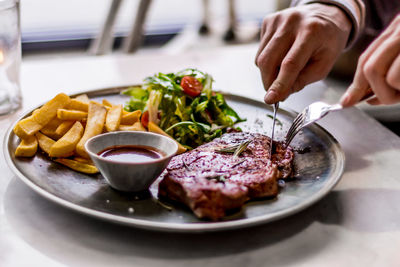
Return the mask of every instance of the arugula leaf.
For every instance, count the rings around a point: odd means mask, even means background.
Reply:
[[[143,111],[146,105],[147,101],[149,97],[149,92],[146,90],[140,87],[130,87],[121,93],[126,95],[131,96],[130,100],[127,102],[124,108],[125,110],[130,111],[139,110]]]
[[[176,77],[181,78],[185,76],[192,76],[200,80],[204,79],[206,75],[205,73],[196,69],[192,68],[189,68],[185,69],[176,73],[175,75]]]
[[[207,108],[209,101],[207,100],[205,101],[204,101],[198,104],[195,109],[195,112],[201,112],[205,111],[206,107]]]
[[[167,133],[171,131],[173,129],[180,126],[195,126],[202,131],[202,132],[207,133],[209,132],[211,128],[206,124],[201,123],[192,121],[181,121],[183,122],[179,122],[171,126],[167,129],[165,130]]]
[[[219,107],[224,114],[224,115],[232,117],[235,119],[234,123],[236,123],[246,121],[246,119],[242,119],[236,112],[235,110],[234,110],[227,104],[223,95],[219,93],[218,92],[215,96],[217,102]]]
[[[145,88],[154,89],[163,91],[163,93],[178,93],[176,94],[182,93],[183,90],[182,90],[181,86],[176,83],[172,78],[165,74],[159,73],[155,76],[147,77],[144,84]]]

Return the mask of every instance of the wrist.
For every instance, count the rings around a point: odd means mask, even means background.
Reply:
[[[338,21],[337,25],[340,27],[345,27],[344,30],[349,32],[348,39],[346,47],[350,47],[358,37],[359,33],[363,27],[365,18],[365,9],[363,4],[361,0],[292,0],[292,6],[297,6],[320,5],[325,6],[325,9],[329,9],[333,10],[335,6],[337,17],[333,17],[332,22]],[[346,28],[349,24],[350,22],[350,28]]]
[[[332,23],[336,25],[338,29],[339,29],[345,34],[347,39],[347,43],[348,43],[354,31],[354,27],[352,22],[351,20],[345,11],[339,7],[338,6],[327,3],[310,3],[309,6],[316,10],[321,10],[317,16],[319,16]]]

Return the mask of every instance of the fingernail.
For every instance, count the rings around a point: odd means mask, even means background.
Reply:
[[[278,96],[276,92],[272,90],[269,90],[266,95],[264,99],[264,100],[267,104],[271,104],[275,102],[275,98],[276,100]]]

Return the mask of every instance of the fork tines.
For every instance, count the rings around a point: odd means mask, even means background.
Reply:
[[[291,126],[286,135],[285,140],[285,146],[288,146],[294,137],[301,128],[305,118],[305,113],[303,110],[303,112],[298,114],[294,120]]]

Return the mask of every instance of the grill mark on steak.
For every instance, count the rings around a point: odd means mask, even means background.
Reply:
[[[255,133],[234,132],[227,133],[220,137],[193,150],[174,157],[169,164],[162,180],[159,184],[159,196],[184,203],[200,218],[205,218],[213,220],[220,220],[228,211],[242,207],[245,202],[252,199],[268,197],[275,197],[278,193],[278,179],[289,178],[292,172],[293,150],[285,147],[279,142],[274,143],[275,151],[271,160],[269,156],[270,138],[264,135]],[[237,158],[225,153],[217,153],[216,150],[241,143],[248,140],[253,140]]]

